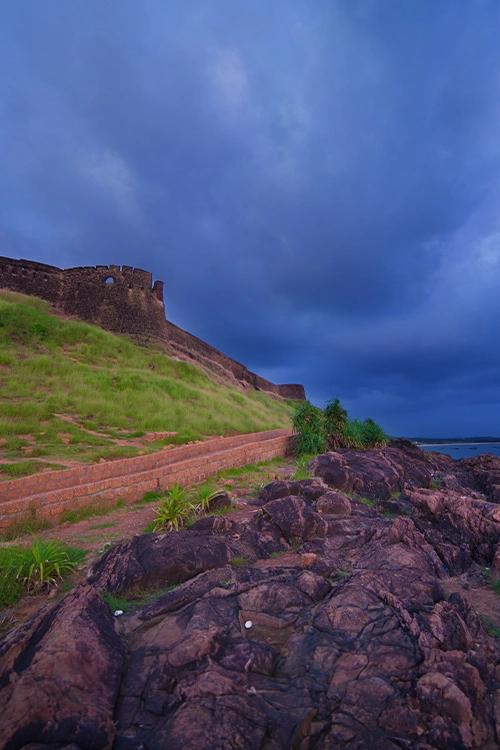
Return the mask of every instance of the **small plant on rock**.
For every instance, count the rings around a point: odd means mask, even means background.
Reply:
[[[248,560],[246,557],[242,556],[235,556],[230,560],[230,564],[235,567],[244,567],[248,565]]]
[[[178,531],[193,512],[193,508],[187,496],[186,490],[179,485],[173,485],[171,489],[167,492],[166,496],[157,509],[156,516],[154,523],[154,531],[165,530],[171,531],[172,530]]]
[[[199,486],[196,491],[195,496],[197,502],[196,511],[202,513],[207,511],[210,507],[210,503],[219,493],[212,484],[206,483]]]

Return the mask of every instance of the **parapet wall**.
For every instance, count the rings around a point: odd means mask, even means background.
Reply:
[[[0,256],[0,287],[42,297],[63,311],[87,321],[96,323],[107,329],[115,332],[149,336],[162,334],[164,321],[163,284],[160,280],[153,282],[151,272],[126,266],[113,266],[79,267],[63,269],[26,260],[15,260]]]
[[[113,332],[130,334],[145,338],[155,337],[163,341],[171,352],[176,356],[196,362],[218,374],[225,379],[233,379],[241,385],[272,393],[285,398],[305,399],[304,387],[296,384],[276,385],[249,370],[243,365],[165,319],[162,281],[154,281],[150,272],[127,266],[105,265],[64,269],[28,260],[17,260],[0,256],[0,287],[43,298],[65,313],[99,325]]]

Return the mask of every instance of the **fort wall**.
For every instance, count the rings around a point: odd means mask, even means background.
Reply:
[[[162,281],[153,281],[152,274],[144,270],[127,266],[109,265],[89,266],[64,269],[28,260],[0,257],[0,287],[43,298],[65,313],[99,325],[112,332],[129,334],[142,338],[156,338],[162,341],[173,355],[199,364],[226,379],[233,380],[241,386],[265,391],[286,398],[305,399],[304,386],[296,384],[276,385],[249,370],[245,366],[198,338],[165,319]]]

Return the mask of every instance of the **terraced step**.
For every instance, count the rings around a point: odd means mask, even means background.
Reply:
[[[201,482],[221,470],[285,455],[289,452],[292,433],[287,430],[274,430],[265,432],[214,438],[199,443],[162,450],[152,454],[60,471],[53,471],[0,484],[0,529],[4,530],[14,524],[30,518],[41,520],[56,520],[66,510],[73,510],[91,505],[109,506],[120,500],[131,503],[139,499],[149,490],[167,489],[176,483],[187,485]]]

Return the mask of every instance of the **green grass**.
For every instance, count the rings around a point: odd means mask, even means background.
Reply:
[[[308,465],[315,456],[315,454],[303,454],[297,458],[296,463],[296,469],[292,477],[293,480],[300,481],[306,480],[311,478],[311,475],[308,469]]]
[[[115,510],[124,507],[125,505],[123,501],[118,500],[115,505],[108,506],[92,505],[79,508],[72,510],[67,510],[62,513],[59,518],[60,523],[69,523],[73,524],[91,518],[104,516],[110,514]]]
[[[133,608],[133,604],[127,597],[114,595],[108,592],[104,592],[102,595],[103,599],[108,606],[112,612],[119,611],[128,612]]]
[[[1,450],[8,463],[2,471],[9,476],[40,470],[40,463],[29,461],[30,455],[44,456],[48,464],[64,458],[90,463],[103,458],[135,455],[138,447],[119,446],[114,443],[115,438],[152,432],[174,431],[178,434],[145,446],[144,451],[154,450],[163,444],[181,443],[204,436],[250,432],[289,426],[292,404],[257,391],[241,392],[212,380],[201,368],[175,360],[158,347],[141,346],[125,336],[118,336],[86,323],[63,319],[55,315],[48,304],[39,299],[10,292],[0,292],[0,439],[6,440]],[[73,421],[69,422],[57,415],[70,416]],[[11,466],[20,462],[26,464],[18,468]]]
[[[58,469],[63,468],[61,465],[35,461],[26,460],[13,463],[0,464],[0,473],[6,474],[10,478],[17,478],[34,474],[45,469]]]
[[[147,505],[165,496],[165,491],[149,491],[145,493],[141,499],[137,501],[134,505],[140,507]]]
[[[231,559],[230,564],[235,567],[243,567],[248,566],[249,562],[247,558],[243,556],[236,556]]]
[[[10,541],[16,539],[21,536],[28,535],[34,535],[38,532],[51,528],[51,524],[45,520],[33,517],[19,522],[12,525],[1,534],[0,538],[4,541]]]
[[[480,615],[480,618],[484,627],[489,635],[496,638],[500,638],[500,627],[496,624],[489,618],[483,615]]]
[[[287,554],[288,550],[283,550],[279,551],[275,551],[269,554],[268,558],[271,559],[278,559],[282,557],[283,555]]]
[[[174,584],[161,587],[147,587],[143,589],[133,589],[123,594],[118,595],[107,592],[102,593],[102,598],[113,613],[118,610],[127,613],[143,605],[176,588],[178,584]]]
[[[350,572],[348,570],[342,569],[337,569],[336,573],[335,574],[336,578],[342,579],[342,580],[347,578],[350,576]]]
[[[233,511],[234,510],[234,506],[231,501],[231,503],[225,506],[211,510],[205,515],[212,516],[222,516],[227,514]]]
[[[368,507],[372,508],[376,506],[376,501],[370,498],[362,496],[354,496],[354,499],[360,502]]]
[[[13,604],[26,593],[34,593],[45,592],[54,587],[75,569],[76,565],[84,559],[85,552],[54,541],[35,540],[30,547],[9,547],[0,549],[0,607],[5,607]]]
[[[496,594],[500,595],[500,578],[498,579],[492,579],[490,584],[492,589]]]

